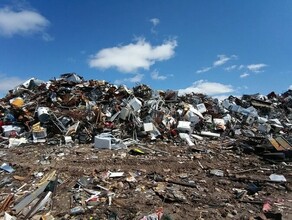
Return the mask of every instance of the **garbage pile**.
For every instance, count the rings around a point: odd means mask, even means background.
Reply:
[[[32,78],[13,89],[0,101],[0,147],[8,150],[11,155],[29,155],[28,161],[38,158],[34,163],[43,169],[32,168],[29,164],[16,165],[6,153],[0,154],[2,164],[0,168],[0,188],[7,187],[11,192],[0,196],[0,212],[5,213],[4,219],[30,219],[42,210],[46,212],[37,219],[54,219],[49,206],[56,196],[57,186],[63,188],[70,192],[70,198],[65,213],[59,213],[57,218],[72,219],[68,216],[90,216],[97,208],[102,209],[106,208],[106,219],[118,219],[117,212],[107,208],[112,206],[125,207],[125,199],[139,204],[135,195],[145,196],[146,201],[152,205],[155,196],[169,203],[198,204],[216,203],[216,198],[208,199],[206,193],[212,185],[220,184],[209,195],[218,193],[224,195],[234,194],[235,203],[253,203],[266,183],[278,183],[276,189],[292,191],[288,186],[290,174],[284,175],[275,173],[276,169],[262,168],[266,163],[279,164],[280,171],[292,161],[292,89],[280,95],[273,92],[265,96],[260,94],[244,95],[240,98],[231,96],[224,100],[215,99],[206,95],[193,93],[181,95],[175,90],[153,90],[143,83],[130,89],[122,85],[118,86],[102,80],[93,80],[85,81],[83,77],[73,73],[66,73],[55,79],[45,82]],[[157,207],[147,214],[128,208],[122,219],[171,219],[170,215],[164,213],[163,207]],[[251,168],[235,172],[215,166],[225,162],[232,167],[238,158],[243,158],[242,165],[247,166],[244,161],[249,161]],[[260,173],[266,172],[266,180],[236,175],[255,170]],[[102,157],[94,155],[96,151],[103,152],[101,149],[115,150],[112,156],[101,153]],[[262,200],[258,204],[262,205],[270,212],[271,200]],[[192,168],[191,173],[171,173],[177,169],[185,169]],[[31,180],[22,185],[12,182],[28,180],[20,172],[29,175]],[[37,149],[31,146],[47,146],[30,153],[25,149]],[[116,164],[124,169],[115,169],[102,164]],[[224,198],[219,203],[231,204],[230,199]],[[80,167],[82,163],[87,165],[92,163],[95,168]],[[232,193],[225,189],[229,185],[233,185]],[[65,168],[70,170],[72,176],[67,176]],[[231,158],[228,162],[225,156],[226,151]],[[150,170],[142,169],[139,165],[143,164]],[[244,183],[234,186],[232,181]],[[157,163],[150,169],[149,167],[153,161]],[[256,157],[260,158],[265,162],[257,162]],[[92,151],[82,152],[92,146]],[[60,162],[58,169],[52,165]],[[224,210],[220,215],[228,215]],[[204,211],[200,211],[199,219]]]
[[[202,140],[204,136],[216,138],[227,136],[237,139],[236,147],[244,151],[255,151],[262,154],[271,145],[277,150],[276,154],[263,154],[269,159],[291,159],[291,146],[288,139],[292,128],[292,91],[290,90],[279,96],[272,92],[266,96],[257,94],[253,95],[243,95],[242,99],[232,96],[222,101],[217,100],[202,94],[189,94],[178,96],[178,92],[170,90],[164,91],[154,91],[146,85],[138,85],[131,90],[124,86],[117,86],[101,80],[94,80],[84,81],[83,77],[73,73],[61,74],[60,78],[44,82],[32,78],[9,92],[0,102],[1,120],[0,118],[1,146],[13,147],[28,143],[66,144],[79,142],[79,144],[94,143],[95,148],[105,148],[114,149],[125,148],[134,141],[149,141],[162,140],[177,143],[183,142],[190,146],[194,146],[197,140]],[[265,145],[265,148],[257,149],[259,145]]]

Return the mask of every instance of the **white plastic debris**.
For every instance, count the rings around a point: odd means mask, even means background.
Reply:
[[[216,169],[212,169],[214,170],[210,170],[210,174],[214,174],[212,175],[223,177],[224,176],[224,172],[222,170]]]
[[[23,137],[21,138],[9,138],[9,148],[14,147],[20,146],[22,144],[28,143],[27,139]]]
[[[285,177],[283,175],[275,174],[271,174],[269,177],[271,181],[278,182],[286,182],[287,181]]]
[[[275,124],[281,126],[282,126],[281,121],[280,123],[279,119],[270,119],[268,120],[271,124]]]
[[[205,113],[207,110],[204,104],[205,103],[201,103],[197,105],[197,108],[200,113]]]
[[[145,123],[143,124],[144,130],[144,131],[148,132],[149,131],[153,131],[154,130],[153,125],[153,123],[149,122],[151,123]]]
[[[191,133],[192,132],[191,125],[190,127],[191,122],[187,121],[179,121],[178,124],[177,128],[178,130],[183,132],[186,131]]]
[[[188,134],[184,133],[179,133],[180,138],[186,141],[189,146],[194,146],[195,145],[191,140],[190,136]]]
[[[124,176],[124,172],[109,172],[109,177],[111,178],[120,177]]]
[[[121,149],[126,148],[126,146],[122,141],[122,140],[116,138],[112,135],[108,133],[102,133],[102,134],[95,136],[94,142],[94,146],[95,148],[106,149]]]
[[[189,111],[190,111],[197,115],[198,116],[203,119],[204,118],[201,112],[193,107],[192,105],[189,105]]]
[[[224,119],[217,118],[213,118],[213,122],[216,126],[220,126],[221,124],[221,126],[225,125],[225,123]]]
[[[207,131],[201,131],[201,135],[213,137],[220,137],[220,134],[219,133],[215,133]]]
[[[257,122],[263,124],[263,123],[267,123],[268,121],[268,119],[264,117],[257,117]]]
[[[135,97],[129,101],[129,105],[133,108],[134,111],[139,111],[142,106],[142,102],[138,99]]]
[[[4,216],[4,220],[16,220],[17,218],[11,215],[6,212],[5,212]]]
[[[203,137],[200,136],[195,134],[192,134],[190,135],[196,139],[201,140],[203,140]]]
[[[71,136],[64,136],[64,140],[65,144],[67,144],[74,143]]]

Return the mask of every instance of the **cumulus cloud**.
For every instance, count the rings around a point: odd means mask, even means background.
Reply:
[[[261,63],[259,64],[251,64],[247,66],[247,70],[248,69],[253,72],[258,73],[263,71],[263,67],[264,68],[268,65]]]
[[[245,78],[249,76],[251,74],[244,72],[246,73],[241,74],[240,77],[241,78]]]
[[[148,70],[155,62],[167,60],[174,56],[175,52],[174,50],[178,43],[175,40],[167,41],[162,44],[157,46],[153,46],[148,42],[140,38],[136,43],[131,43],[127,45],[103,49],[98,52],[90,57],[89,62],[89,66],[92,68],[106,69],[111,68],[115,68],[119,71],[127,73],[131,73],[135,72],[140,68]]]
[[[115,82],[113,83],[117,84],[132,83],[137,83],[141,82],[144,76],[144,74],[136,74],[134,77],[121,79],[122,80],[115,80]]]
[[[191,86],[184,89],[182,89],[178,90],[180,96],[181,95],[186,94],[194,92],[195,93],[201,93],[209,95],[220,95],[233,92],[234,90],[232,86],[231,85],[227,85],[216,82],[210,82],[206,80],[199,80],[195,82],[191,85]]]
[[[292,90],[292,85],[291,85],[287,88],[290,90]]]
[[[11,76],[11,77],[4,74],[0,74],[0,79],[1,77],[0,84],[0,96],[3,95],[3,96],[10,90],[26,81],[26,79],[22,79],[18,77]]]
[[[29,10],[13,10],[7,7],[0,9],[0,35],[7,37],[11,37],[15,35],[31,35],[37,33],[41,34],[42,38],[47,41],[52,40],[52,38],[49,34],[45,32],[46,28],[49,26],[50,22],[43,16],[37,12]]]
[[[151,74],[151,78],[155,80],[163,80],[167,79],[167,76],[163,75],[160,75],[158,71],[156,70],[154,70]]]

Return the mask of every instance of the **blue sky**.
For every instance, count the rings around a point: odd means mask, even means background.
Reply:
[[[146,84],[155,89],[168,89],[179,90],[181,94],[185,92],[200,92],[215,96],[222,96],[260,93],[265,95],[272,91],[281,93],[292,87],[291,75],[292,71],[292,1],[288,0],[277,1],[271,0],[219,0],[127,0],[123,1],[111,0],[12,0],[0,0],[0,96],[4,95],[8,90],[32,77],[46,81],[68,72],[75,72],[87,79],[105,80],[118,85],[124,84],[131,88],[140,83]]]

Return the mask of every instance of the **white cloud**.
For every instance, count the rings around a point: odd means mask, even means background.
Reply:
[[[241,70],[246,67],[244,65],[240,65],[238,68],[238,70]]]
[[[226,67],[225,70],[227,71],[231,71],[237,68],[237,65],[231,65],[233,66]]]
[[[180,95],[194,92],[195,93],[201,93],[209,95],[218,95],[228,93],[230,93],[234,91],[233,87],[230,85],[226,85],[216,82],[209,82],[205,80],[200,80],[195,82],[189,87],[184,89],[180,89],[179,92]]]
[[[204,73],[209,71],[214,68],[216,68],[224,64],[233,59],[237,59],[237,56],[236,55],[232,55],[228,57],[228,56],[221,54],[223,55],[217,55],[218,59],[214,61],[212,66],[202,68],[196,71],[196,73]]]
[[[201,69],[196,71],[196,73],[200,74],[198,73],[204,73],[209,71],[213,68],[211,67],[205,67]]]
[[[136,74],[134,77],[130,78],[126,78],[119,80],[115,80],[115,82],[113,83],[117,84],[132,83],[136,83],[141,82],[144,76],[144,74]]]
[[[135,43],[131,43],[127,45],[103,49],[98,52],[94,55],[90,57],[89,64],[90,68],[98,68],[102,69],[115,68],[122,72],[128,73],[135,72],[140,68],[148,70],[150,66],[154,64],[158,61],[162,61],[170,59],[175,54],[174,50],[178,43],[174,40],[165,42],[162,45],[154,46],[144,40],[140,39]]]
[[[251,74],[244,72],[246,73],[241,74],[240,77],[241,78],[245,78],[249,76]]]
[[[214,60],[213,66],[215,67],[220,66],[224,64],[230,60],[232,59],[236,59],[238,57],[235,55],[233,55],[229,57],[225,55],[217,55],[218,58],[215,62]]]
[[[150,20],[150,21],[153,25],[154,27],[158,25],[160,22],[161,21],[157,18],[153,18],[151,19]]]
[[[47,41],[52,40],[51,36],[45,32],[45,30],[49,25],[50,23],[45,17],[38,13],[34,11],[28,10],[24,10],[14,11],[7,7],[0,9],[0,35],[8,37],[11,37],[18,34],[21,35],[29,35],[37,33],[40,33],[43,39]]]
[[[1,77],[0,84],[0,94],[1,94],[5,95],[9,90],[13,89],[17,86],[21,84],[26,81],[26,79],[22,79],[18,77],[8,76],[4,74],[0,74],[0,79]]]
[[[247,70],[248,69],[253,72],[258,73],[263,71],[263,68],[267,66],[266,64],[261,63],[259,64],[251,64],[247,66]]]
[[[151,78],[155,80],[163,80],[167,79],[167,76],[162,75],[161,76],[157,70],[154,70],[151,74]]]
[[[288,89],[288,90],[292,90],[292,85],[290,85]]]
[[[157,18],[152,18],[151,20],[150,18],[150,22],[152,23],[151,31],[153,34],[157,34],[157,30],[156,32],[155,28],[160,22],[161,21]]]

